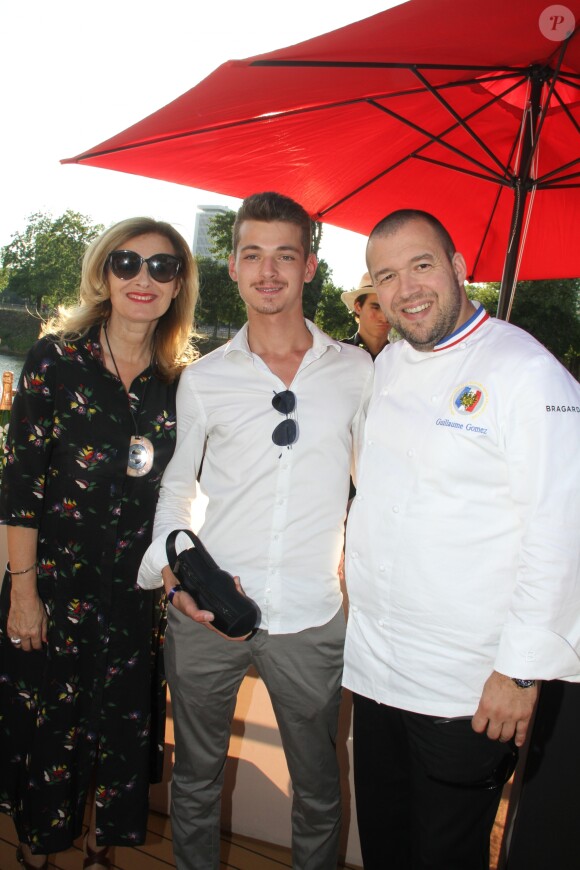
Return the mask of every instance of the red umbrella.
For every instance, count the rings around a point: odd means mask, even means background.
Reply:
[[[76,162],[162,179],[238,197],[272,188],[301,202],[314,218],[366,234],[391,209],[414,206],[434,213],[447,225],[465,256],[472,281],[502,280],[499,316],[507,316],[518,256],[521,279],[576,277],[580,272],[577,236],[580,222],[580,44],[575,19],[580,16],[580,0],[568,0],[567,6],[547,5],[546,0],[488,0],[479,4],[456,0],[412,0],[406,4],[288,48],[244,60],[229,61],[177,100],[93,149],[63,162]]]

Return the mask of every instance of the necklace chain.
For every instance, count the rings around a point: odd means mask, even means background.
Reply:
[[[130,437],[129,450],[126,473],[130,477],[142,477],[148,474],[153,467],[155,450],[151,441],[146,437],[139,435],[137,419],[140,415],[149,383],[152,377],[151,372],[143,389],[137,410],[137,418],[134,413],[130,394],[121,378],[120,373],[109,342],[106,321],[103,328],[106,344],[117,375],[127,397],[129,411],[132,419],[135,434]],[[149,364],[151,368],[153,358],[152,356]]]
[[[107,330],[107,322],[105,321],[103,325],[103,329],[107,347],[117,375],[125,392],[127,397],[129,410],[133,423],[135,436],[139,437],[138,426],[138,417],[135,416],[132,405],[131,396],[122,379],[109,341]],[[137,413],[140,414],[141,409],[145,396],[149,382],[148,380],[141,396]],[[149,364],[150,366],[152,362],[152,357]]]

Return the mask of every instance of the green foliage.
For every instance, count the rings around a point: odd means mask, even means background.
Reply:
[[[580,279],[553,279],[549,280],[525,281],[518,282],[510,318],[510,322],[528,331],[573,372],[577,374],[580,355]],[[470,299],[478,299],[492,316],[496,315],[499,292],[499,283],[468,285],[467,292]]]
[[[315,321],[316,325],[325,332],[335,338],[340,340],[348,337],[356,331],[356,321],[341,299],[342,288],[336,286],[328,279],[323,286],[320,301],[316,312]]]
[[[562,362],[577,378],[580,365],[580,279],[554,279],[547,281],[518,281],[510,318],[510,322],[524,329],[532,335]],[[466,289],[470,299],[478,299],[492,316],[496,315],[499,292],[499,284],[473,284]]]
[[[555,279],[538,281],[523,281],[518,283],[511,315],[510,321],[531,333],[557,357],[562,360],[570,353],[580,353],[580,279]]]
[[[78,299],[82,258],[89,242],[103,230],[102,225],[93,225],[91,219],[68,209],[64,214],[55,219],[51,215],[39,212],[30,216],[28,224],[24,231],[13,234],[11,242],[2,248],[0,256],[1,264],[7,275],[4,293],[36,306],[39,311],[44,304],[54,307],[60,304],[70,304]]]
[[[0,350],[16,354],[26,354],[39,335],[42,322],[38,316],[33,315],[26,311],[5,309],[0,312]]]
[[[219,325],[223,324],[237,329],[246,321],[246,310],[238,291],[237,286],[229,276],[228,268],[225,264],[210,257],[196,257],[199,271],[200,287],[200,294],[197,312],[197,319],[202,324],[213,327],[215,337]]]
[[[474,300],[481,302],[486,311],[492,316],[496,316],[499,294],[499,284],[491,283],[467,285],[466,289],[468,298]]]
[[[232,250],[232,236],[233,226],[237,212],[233,211],[229,211],[225,213],[218,213],[209,221],[208,234],[212,242],[211,247],[212,255],[219,260],[227,261]]]
[[[323,260],[319,260],[316,272],[311,282],[304,284],[302,299],[303,311],[306,318],[314,322],[315,320],[317,309],[321,299],[324,285],[331,278],[331,273],[327,263]]]

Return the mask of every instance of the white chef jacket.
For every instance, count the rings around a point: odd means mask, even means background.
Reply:
[[[175,453],[164,474],[155,521],[154,539],[142,562],[137,583],[146,589],[161,585],[161,570],[168,562],[165,550],[166,537],[172,529],[191,528],[191,509],[197,475],[202,465],[200,485],[208,500],[205,519],[198,535],[221,568],[239,576],[245,592],[261,607],[261,627],[272,633],[291,633],[326,624],[340,609],[342,598],[337,573],[343,547],[344,525],[355,442],[363,431],[364,413],[372,387],[373,363],[366,352],[337,342],[306,321],[313,338],[290,387],[297,399],[294,413],[299,437],[290,448],[274,445],[271,432],[286,418],[272,407],[273,396],[287,387],[248,346],[246,325],[227,345],[200,359],[182,373],[177,394],[177,441]],[[191,545],[185,535],[177,538],[178,548]]]
[[[448,717],[474,714],[485,682],[493,670],[517,678],[580,680],[580,386],[538,342],[525,332],[509,324],[489,318],[480,307],[464,326],[430,353],[414,350],[405,340],[389,346],[377,357],[373,394],[368,411],[355,500],[348,519],[346,569],[350,608],[345,654],[344,685],[365,697],[405,710]]]

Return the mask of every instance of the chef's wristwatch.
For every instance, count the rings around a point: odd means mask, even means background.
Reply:
[[[512,678],[512,680],[517,687],[522,689],[529,688],[535,686],[536,682],[534,679],[522,679]]]

